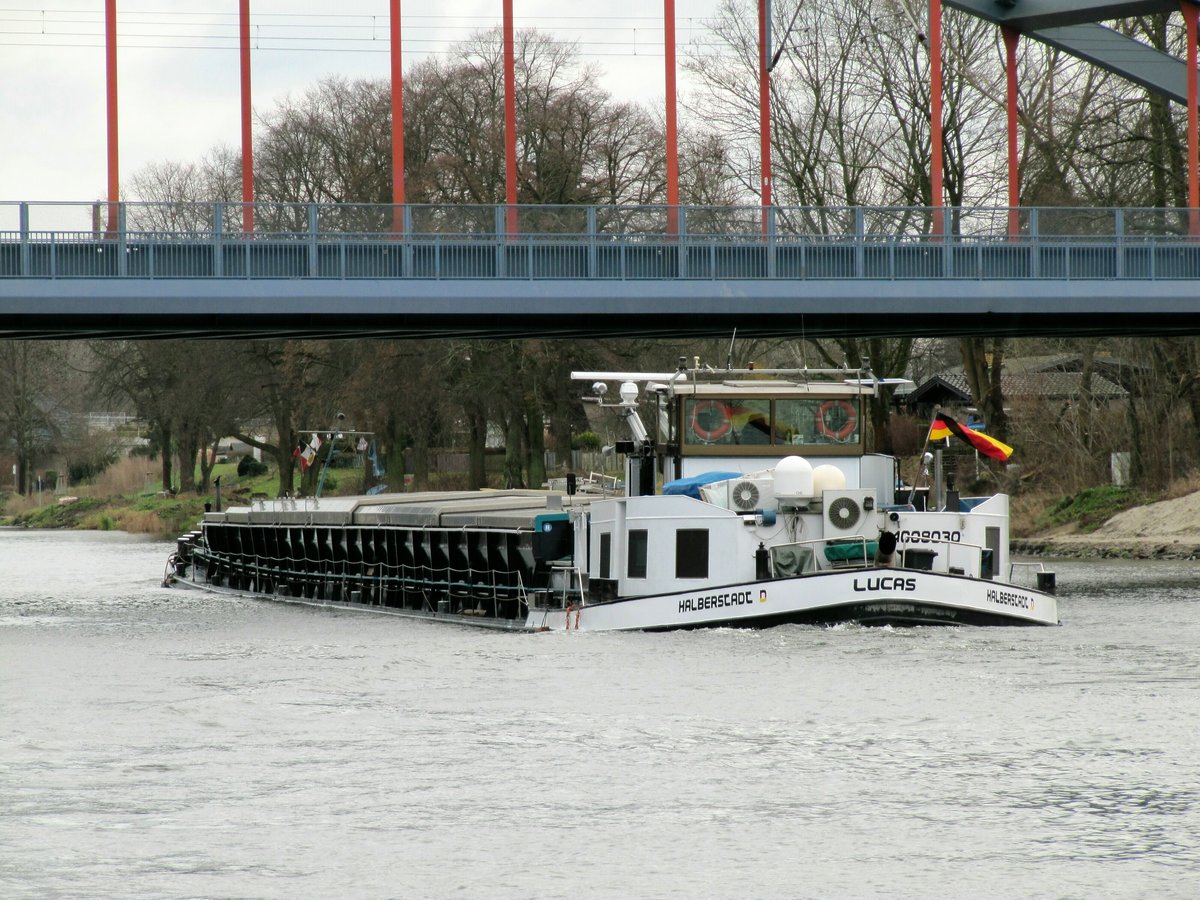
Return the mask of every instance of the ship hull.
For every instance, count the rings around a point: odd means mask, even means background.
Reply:
[[[531,607],[521,616],[507,618],[484,615],[484,603],[472,607],[469,600],[458,605],[458,611],[442,608],[411,609],[370,602],[371,591],[338,596],[291,596],[284,592],[267,593],[175,578],[172,583],[228,594],[310,606],[358,610],[415,619],[513,631],[573,630],[578,631],[659,631],[721,627],[765,628],[788,623],[826,625],[856,623],[867,626],[973,625],[1058,625],[1057,601],[1054,595],[1005,583],[911,569],[865,568],[711,587],[702,590],[578,603],[562,608]]]

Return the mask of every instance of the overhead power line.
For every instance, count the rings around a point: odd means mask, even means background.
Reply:
[[[290,52],[388,52],[389,24],[387,15],[310,13],[264,13],[252,15],[252,31],[255,50]],[[662,57],[662,19],[655,16],[561,15],[517,18],[518,24],[539,28],[553,45],[575,47],[583,57]],[[234,12],[207,12],[177,10],[140,10],[118,15],[118,43],[127,49],[236,49],[238,45],[238,15]],[[104,15],[98,10],[55,10],[26,7],[0,11],[0,31],[8,38],[0,46],[66,48],[104,46]],[[422,56],[467,45],[469,36],[499,26],[499,18],[448,14],[405,15],[405,51]],[[679,31],[690,45],[711,50],[724,48],[723,42],[712,40],[711,30],[701,21],[690,17]]]

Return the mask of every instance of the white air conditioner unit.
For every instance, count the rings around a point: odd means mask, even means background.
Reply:
[[[824,537],[828,540],[861,535],[869,539],[874,538],[878,530],[878,522],[873,513],[875,506],[875,491],[871,489],[844,490],[828,490],[823,492]]]
[[[729,509],[745,513],[766,509],[776,509],[773,478],[766,476],[748,476],[742,478],[729,480]]]

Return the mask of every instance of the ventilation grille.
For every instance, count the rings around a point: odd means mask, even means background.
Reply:
[[[733,483],[730,490],[730,497],[733,508],[740,511],[752,511],[760,509],[760,491],[758,485],[754,482],[747,479]]]
[[[827,508],[828,521],[834,527],[843,531],[855,528],[858,524],[862,516],[862,510],[858,503],[852,497],[842,496],[832,501]]]

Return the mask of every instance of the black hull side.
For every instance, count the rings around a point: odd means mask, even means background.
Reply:
[[[848,603],[811,610],[783,612],[734,621],[716,621],[663,628],[649,628],[645,631],[691,630],[722,627],[745,628],[768,628],[789,624],[832,626],[842,624],[856,624],[869,627],[969,626],[1042,626],[1040,622],[992,613],[927,604],[914,603],[907,598],[891,601],[874,600],[861,603]]]

